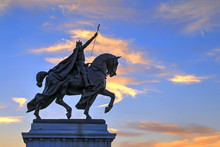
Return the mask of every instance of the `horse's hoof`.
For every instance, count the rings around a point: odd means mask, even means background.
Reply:
[[[36,116],[36,119],[39,120],[42,118],[40,116]]]
[[[112,107],[108,107],[110,106],[106,107],[105,108],[105,113],[109,112],[110,111]]]
[[[66,113],[67,118],[70,119],[71,117],[71,113],[67,112],[69,113]]]
[[[42,118],[38,115],[40,114],[35,113],[37,114],[34,113],[34,115],[35,115],[37,120],[41,119]]]
[[[92,119],[91,116],[87,116],[86,119],[88,120]]]

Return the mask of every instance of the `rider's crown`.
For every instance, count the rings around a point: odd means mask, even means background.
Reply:
[[[80,40],[76,42],[76,46],[81,45],[82,45],[82,42]]]

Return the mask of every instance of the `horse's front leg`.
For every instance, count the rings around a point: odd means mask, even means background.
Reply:
[[[86,114],[86,119],[92,119],[90,115],[89,114],[89,110],[91,106],[91,105],[88,101],[84,112],[85,116]]]
[[[90,108],[98,94],[99,93],[92,95],[87,102],[86,105],[84,113],[86,115],[86,119],[92,119],[90,115],[89,116],[89,112]]]
[[[34,115],[36,116],[36,119],[41,119],[41,117],[39,115],[39,111],[41,107],[40,103],[39,105],[38,103],[35,109]]]
[[[106,89],[105,89],[101,92],[99,93],[105,96],[109,96],[111,99],[108,105],[109,106],[105,108],[105,113],[109,112],[112,108],[114,103],[115,98],[115,94],[111,92]]]
[[[66,93],[68,86],[68,84],[64,84],[61,88],[58,93],[57,98],[55,102],[60,105],[64,107],[65,107],[65,108],[67,111],[66,115],[69,120],[71,118],[72,108],[63,101],[63,99]]]

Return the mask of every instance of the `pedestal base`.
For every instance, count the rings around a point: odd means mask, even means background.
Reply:
[[[26,144],[27,147],[111,147],[111,143],[114,139],[116,135],[115,133],[109,133],[107,130],[107,125],[104,120],[100,120],[94,119],[95,120],[76,119],[72,119],[68,120],[64,119],[44,119],[40,120],[34,120],[31,126],[31,130],[30,131],[26,133],[22,133],[23,139]]]

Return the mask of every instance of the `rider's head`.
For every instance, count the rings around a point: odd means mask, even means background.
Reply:
[[[82,42],[80,40],[76,42],[76,47],[81,47],[82,46]]]

